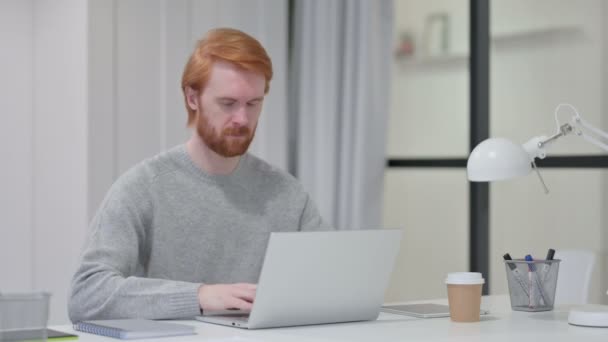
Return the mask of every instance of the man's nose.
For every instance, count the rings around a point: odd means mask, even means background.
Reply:
[[[247,109],[244,107],[240,107],[233,115],[232,120],[231,120],[233,124],[240,126],[245,126],[247,125],[249,121]]]

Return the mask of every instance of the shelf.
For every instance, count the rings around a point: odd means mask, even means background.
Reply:
[[[499,43],[501,42],[515,40],[529,40],[541,38],[545,38],[563,36],[576,36],[584,33],[584,30],[578,26],[557,26],[555,27],[549,27],[528,29],[526,30],[514,31],[496,32],[492,34],[492,41]]]
[[[396,64],[398,67],[402,67],[406,68],[411,67],[426,67],[447,66],[460,65],[467,64],[469,59],[469,55],[465,53],[451,54],[432,56],[428,56],[422,57],[420,56],[402,57],[396,60]]]
[[[491,39],[493,43],[498,44],[519,41],[527,41],[543,39],[548,39],[561,37],[565,38],[570,37],[577,37],[583,34],[584,30],[578,26],[561,26],[557,27],[550,27],[529,29],[518,31],[499,32],[492,34]],[[463,52],[457,53],[449,53],[444,55],[430,56],[415,56],[400,57],[396,58],[395,63],[398,68],[424,68],[447,67],[468,65],[469,57],[468,53]]]

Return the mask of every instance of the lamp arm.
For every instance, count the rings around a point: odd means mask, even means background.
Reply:
[[[582,137],[582,138],[608,152],[608,143],[604,142],[599,139],[603,139],[608,141],[608,133],[605,132],[591,125],[580,117],[579,114],[572,119],[573,124],[577,129],[575,132],[575,134]],[[585,131],[590,131],[593,135],[590,134]],[[599,138],[594,137],[598,136]]]
[[[557,133],[549,137],[541,136],[532,138],[523,145],[525,150],[528,152],[532,161],[536,158],[543,159],[546,157],[546,147],[550,145],[559,138],[570,134],[574,134],[581,137],[590,143],[608,152],[608,133],[605,132],[591,125],[576,113],[576,115],[572,117],[572,123],[567,123],[560,126]]]
[[[567,123],[560,126],[558,121],[558,132],[549,137],[543,136],[534,137],[527,142],[523,144],[523,148],[528,153],[532,165],[537,174],[546,194],[548,194],[549,190],[544,181],[536,165],[535,160],[536,158],[543,159],[546,157],[546,147],[550,145],[559,138],[573,133],[581,137],[592,144],[596,145],[604,150],[608,151],[608,133],[605,132],[591,125],[581,118],[574,108],[575,114],[572,118],[572,124]]]
[[[535,158],[544,159],[546,156],[546,147],[553,143],[556,140],[561,137],[572,133],[574,129],[571,124],[565,124],[560,126],[557,133],[549,137],[544,136],[534,137],[524,144],[523,146],[533,162]]]

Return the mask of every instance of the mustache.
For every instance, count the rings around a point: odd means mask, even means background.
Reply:
[[[250,133],[250,129],[246,126],[237,126],[235,127],[228,127],[226,128],[222,131],[223,135],[234,136],[240,136],[249,135]]]

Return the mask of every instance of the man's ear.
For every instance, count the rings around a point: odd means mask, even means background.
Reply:
[[[199,96],[198,91],[197,91],[192,88],[188,86],[185,88],[185,92],[187,103],[190,109],[196,111],[198,108]]]

